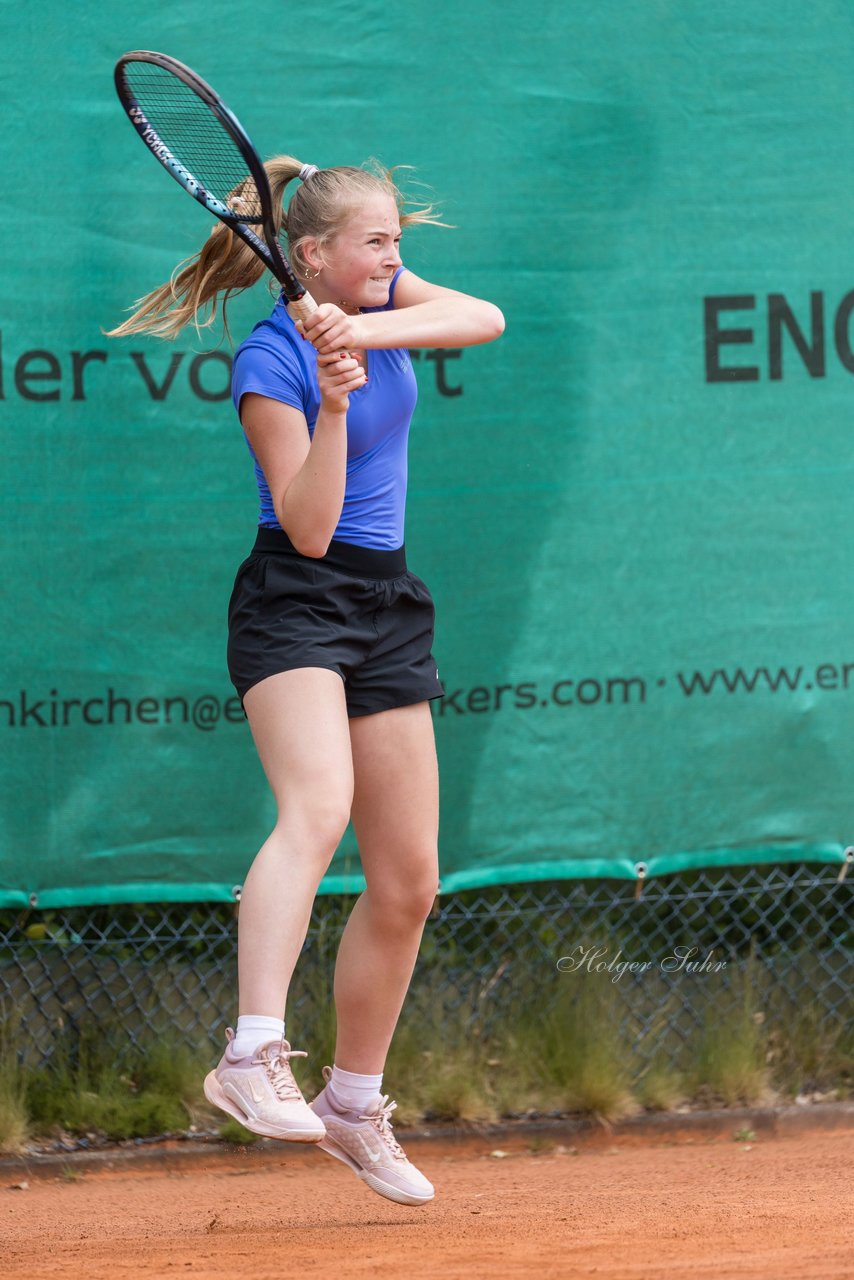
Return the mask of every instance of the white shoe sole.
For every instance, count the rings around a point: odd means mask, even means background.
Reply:
[[[434,1198],[435,1192],[425,1193],[408,1192],[384,1181],[375,1173],[363,1169],[341,1149],[327,1140],[323,1139],[317,1143],[318,1148],[344,1163],[376,1193],[397,1203],[416,1206],[430,1202]]]
[[[256,1134],[284,1141],[315,1144],[325,1137],[325,1128],[309,1125],[276,1126],[247,1114],[225,1094],[213,1070],[206,1076],[204,1083],[204,1094],[209,1102],[235,1119],[245,1128]],[[318,1118],[317,1124],[322,1124]]]

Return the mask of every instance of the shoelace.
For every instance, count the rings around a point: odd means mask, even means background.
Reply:
[[[265,1045],[265,1051],[257,1056],[254,1061],[265,1068],[277,1096],[281,1100],[302,1100],[302,1094],[293,1076],[289,1059],[297,1056],[308,1057],[307,1052],[285,1049],[284,1043]]]
[[[381,1095],[379,1110],[372,1115],[359,1115],[360,1119],[368,1121],[375,1125],[379,1134],[388,1144],[394,1156],[403,1159],[408,1159],[394,1136],[390,1120],[391,1113],[397,1106],[396,1100],[389,1102],[388,1095]]]

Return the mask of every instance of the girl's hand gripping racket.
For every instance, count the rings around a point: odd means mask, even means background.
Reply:
[[[241,238],[257,255],[282,286],[292,319],[302,321],[315,311],[317,305],[293,273],[277,234],[271,191],[266,171],[252,142],[232,112],[210,86],[185,65],[167,55],[149,51],[135,51],[124,54],[116,64],[114,75],[117,92],[124,108],[143,141],[172,177],[193,197]]]

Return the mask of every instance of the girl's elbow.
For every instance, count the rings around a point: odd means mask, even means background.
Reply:
[[[330,538],[324,536],[323,531],[315,528],[303,528],[292,519],[287,519],[282,510],[276,510],[276,515],[280,525],[296,551],[301,555],[308,558],[319,559],[326,555],[329,546]]]
[[[289,538],[296,551],[301,555],[307,558],[318,559],[322,558],[327,554],[330,539],[324,539],[322,535],[315,532],[303,532],[295,535],[292,531],[286,530]]]
[[[329,546],[328,541],[324,543],[320,541],[310,541],[303,543],[302,547],[296,547],[300,554],[308,558],[322,559],[327,553]]]
[[[505,319],[503,313],[498,307],[490,303],[486,304],[488,308],[485,318],[485,325],[487,329],[486,341],[492,341],[498,338],[503,334],[505,327]]]

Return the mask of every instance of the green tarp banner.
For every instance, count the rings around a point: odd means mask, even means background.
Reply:
[[[421,396],[413,425],[407,546],[410,565],[431,585],[439,611],[435,652],[448,696],[434,708],[443,783],[442,889],[552,877],[652,875],[680,868],[805,858],[841,862],[854,828],[854,523],[851,518],[854,270],[850,230],[854,177],[854,13],[842,3],[772,4],[501,3],[319,4],[243,8],[220,0],[84,5],[2,6],[4,171],[0,395],[3,467],[0,905],[229,898],[273,820],[273,805],[225,667],[225,610],[235,570],[253,541],[256,502],[249,458],[228,397],[230,346],[219,330],[169,343],[104,338],[128,305],[201,245],[210,223],[146,154],[116,102],[111,66],[127,48],[159,48],[189,63],[222,92],[265,155],[288,150],[307,162],[408,164],[437,195],[453,230],[423,228],[406,234],[403,260],[421,275],[497,301],[508,318],[504,338],[482,349],[416,353]],[[357,849],[347,836],[322,887],[331,892],[361,885]],[[237,339],[271,306],[263,285],[236,301],[229,319]]]

